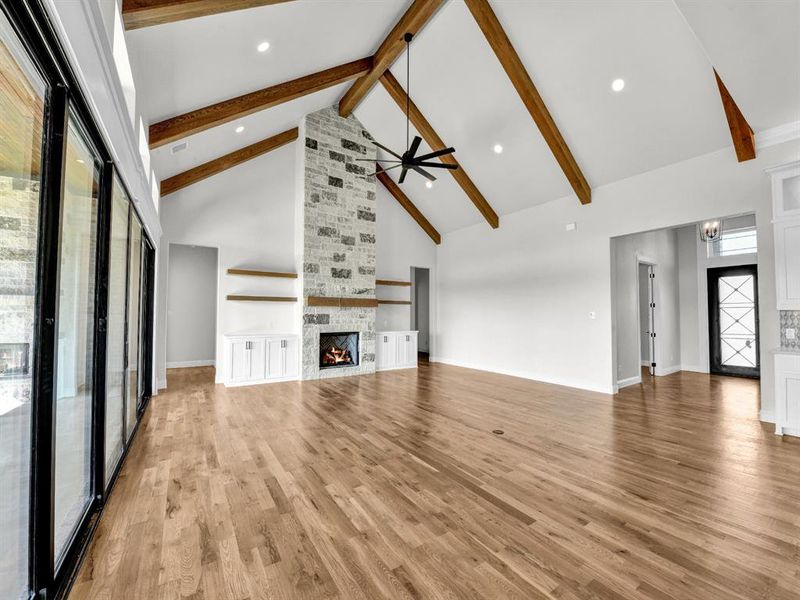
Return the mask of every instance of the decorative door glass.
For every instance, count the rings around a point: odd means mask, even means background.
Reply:
[[[753,368],[757,367],[757,342],[756,319],[755,280],[753,275],[722,276],[718,278],[720,357],[722,366]]]

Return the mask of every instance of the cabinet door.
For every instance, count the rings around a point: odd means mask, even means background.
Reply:
[[[396,358],[396,340],[394,334],[382,333],[384,334],[379,334],[376,346],[378,357],[377,368],[382,369],[391,368],[395,366]]]
[[[409,336],[409,341],[407,351],[408,352],[407,359],[407,364],[410,366],[416,366],[417,362],[418,346],[417,333],[410,333]]]
[[[295,377],[299,375],[299,358],[298,354],[299,346],[299,341],[295,338],[292,338],[284,340],[284,350],[285,360],[284,377]]]
[[[278,339],[269,339],[267,342],[267,378],[278,378],[283,376],[284,366],[284,350],[282,346],[282,340]]]
[[[775,255],[776,269],[777,297],[778,308],[786,310],[800,310],[800,219],[792,219],[775,223]]]
[[[234,340],[229,345],[229,362],[230,360],[229,375],[230,381],[234,382],[247,381],[250,377],[250,362],[249,343],[244,340]]]
[[[396,366],[402,366],[408,363],[408,347],[409,343],[408,338],[408,334],[401,333],[396,336],[397,340],[396,345],[397,350],[396,361]]]
[[[263,380],[265,377],[265,365],[266,339],[254,339],[250,341],[250,380]]]

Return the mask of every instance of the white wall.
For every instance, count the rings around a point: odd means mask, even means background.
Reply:
[[[167,345],[166,354],[167,368],[214,365],[216,353],[216,320],[217,306],[218,252],[216,248],[170,244],[167,295]]]
[[[656,375],[660,376],[680,370],[680,320],[679,307],[677,233],[673,228],[625,236],[612,240],[612,251],[614,286],[614,296],[616,300],[616,330],[617,382],[622,385],[640,380],[641,372],[640,352],[641,342],[641,329],[639,307],[639,261],[655,264],[654,296],[655,308],[655,349]]]
[[[377,190],[376,241],[377,245],[376,268],[377,279],[411,281],[411,267],[425,267],[430,269],[430,278],[435,281],[436,273],[436,245],[389,193],[379,184]],[[407,330],[411,328],[411,305],[379,305],[377,312],[376,327],[380,331]],[[411,300],[412,289],[408,287],[378,286],[376,292],[378,299]],[[435,331],[435,313],[430,315],[431,330]],[[435,294],[431,291],[431,305],[435,307]]]
[[[216,247],[219,265],[217,288],[218,315],[216,337],[216,365],[222,366],[223,337],[225,333],[251,329],[291,332],[299,329],[295,303],[234,302],[224,299],[229,294],[296,296],[295,280],[287,279],[233,276],[225,274],[228,268],[245,267],[278,271],[294,271],[294,147],[289,145],[226,171],[168,196],[163,199],[161,213],[163,231],[161,260],[159,264],[158,327],[159,336],[157,362],[159,387],[166,386],[166,341],[165,337],[166,299],[163,290],[167,288],[169,244],[175,243]],[[218,367],[217,380],[221,382],[221,371]]]
[[[499,230],[491,230],[484,223],[445,235],[438,252],[438,323],[434,356],[436,360],[607,392],[614,391],[615,334],[612,327],[610,238],[645,230],[678,226],[721,215],[756,212],[761,250],[759,257],[761,306],[762,378],[763,407],[772,410],[772,376],[765,349],[778,346],[778,317],[775,300],[771,229],[763,216],[771,213],[769,181],[763,169],[794,159],[800,150],[797,140],[761,149],[757,159],[738,164],[732,149],[728,148],[594,189],[592,205],[583,206],[572,196],[502,217]],[[577,221],[577,231],[565,232],[565,224]],[[473,339],[485,341],[476,348]]]

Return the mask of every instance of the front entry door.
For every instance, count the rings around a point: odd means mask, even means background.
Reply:
[[[756,378],[760,376],[757,270],[756,265],[708,269],[709,324],[710,342],[710,371],[716,374],[745,376]]]

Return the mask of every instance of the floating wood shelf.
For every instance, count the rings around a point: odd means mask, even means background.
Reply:
[[[230,301],[240,301],[263,302],[296,302],[298,298],[294,297],[261,296],[241,295],[229,295],[225,298]]]
[[[279,272],[274,272],[249,269],[229,268],[226,272],[230,275],[259,276],[258,277],[288,278],[295,279],[298,277],[297,273]]]
[[[377,307],[378,303],[377,299],[371,298],[343,297],[326,297],[310,296],[306,298],[308,306],[337,307]]]
[[[409,287],[413,284],[409,281],[405,281],[387,280],[376,279],[376,285],[391,286],[396,286]]]
[[[411,301],[401,300],[377,300],[378,304],[404,305],[412,305]]]

